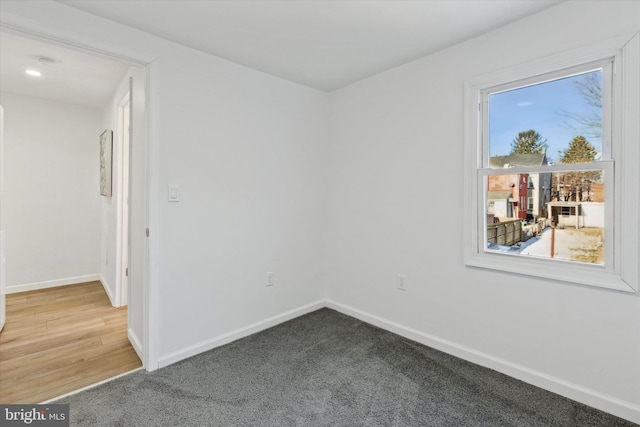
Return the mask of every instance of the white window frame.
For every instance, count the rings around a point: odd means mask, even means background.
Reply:
[[[475,78],[465,83],[465,213],[465,264],[468,266],[526,275],[568,283],[580,284],[629,292],[638,292],[640,236],[638,219],[640,186],[640,120],[640,34],[619,37]],[[516,81],[519,86],[559,78],[609,60],[613,60],[611,96],[612,107],[603,106],[603,121],[611,130],[609,135],[602,135],[602,148],[604,160],[582,165],[552,165],[543,167],[546,173],[573,170],[605,170],[605,264],[601,265],[490,252],[486,250],[486,176],[504,173],[501,169],[488,170],[488,132],[485,125],[487,91],[502,87],[513,88]],[[516,167],[508,171],[513,174],[538,172],[540,168]]]

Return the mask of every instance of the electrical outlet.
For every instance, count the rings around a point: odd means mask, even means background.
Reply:
[[[402,291],[406,291],[406,275],[400,274],[398,274],[398,289]]]
[[[267,287],[275,285],[274,284],[274,273],[272,272],[267,272],[267,278],[266,285]]]

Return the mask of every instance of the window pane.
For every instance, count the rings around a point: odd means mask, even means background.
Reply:
[[[500,168],[512,166],[538,166],[549,163],[563,163],[567,164],[588,163],[602,158],[602,92],[603,70],[598,70],[505,91],[489,94],[488,99],[489,110],[488,114],[489,162],[491,168]]]
[[[487,176],[486,207],[486,251],[491,252],[590,263],[604,265],[604,238],[605,216],[604,170],[591,170],[589,171],[578,171],[519,174],[505,172],[498,175]]]

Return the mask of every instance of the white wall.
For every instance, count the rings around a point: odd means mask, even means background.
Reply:
[[[467,219],[463,210],[463,182],[464,84],[467,79],[607,38],[640,31],[640,2],[606,2],[569,2],[480,37],[362,81],[331,94],[331,162],[328,170],[331,177],[327,262],[327,296],[340,309],[467,358],[640,422],[640,296],[464,267],[462,226]],[[406,275],[406,292],[397,290],[398,272]]]
[[[144,327],[144,316],[148,311],[144,304],[144,285],[147,278],[147,260],[148,254],[146,250],[147,204],[147,170],[146,166],[147,158],[146,146],[147,130],[146,101],[145,90],[147,82],[144,68],[132,67],[128,70],[133,82],[130,104],[132,111],[132,136],[130,142],[130,163],[131,167],[130,184],[130,206],[129,229],[130,248],[129,253],[129,277],[128,314],[129,338],[139,354],[144,361],[143,347],[145,338]]]
[[[97,279],[100,248],[99,161],[100,110],[27,97],[4,92],[0,97],[5,113],[4,177],[5,181],[3,225],[6,233],[7,292],[16,292],[38,287],[75,283],[79,281]]]
[[[323,299],[324,294],[320,261],[324,248],[318,244],[323,235],[326,154],[328,133],[328,95],[323,93],[205,55],[184,49],[160,64],[161,111],[159,160],[160,230],[150,231],[159,234],[160,327],[166,337],[160,344],[163,364],[172,361],[188,346],[206,346],[211,339]],[[180,191],[180,203],[167,203],[167,187],[177,185]],[[266,288],[266,272],[275,272],[275,286]]]
[[[145,116],[145,89],[146,79],[144,67],[130,66],[108,104],[104,107],[102,120],[103,128],[114,130],[113,158],[114,166],[112,193],[112,197],[101,197],[101,239],[100,276],[113,304],[117,306],[128,305],[129,327],[129,338],[142,359],[144,334],[143,317],[143,292],[144,276],[143,272],[145,260],[144,246],[146,222],[146,206],[145,191],[146,179],[145,156],[146,121]],[[122,101],[130,89],[129,78],[132,78],[133,90],[129,98],[130,102],[133,107],[132,139],[130,145],[132,177],[131,182],[132,191],[129,198],[132,205],[130,223],[130,243],[126,241],[126,235],[119,236],[118,231],[122,226],[122,210],[127,209],[121,196],[123,189],[123,168],[130,167],[123,162],[123,142],[118,130],[118,112]],[[129,287],[127,296],[121,294],[126,291],[120,284],[120,275],[123,269],[127,267],[126,262],[119,267],[118,246],[131,244],[129,271]]]
[[[110,197],[100,196],[101,226],[99,271],[103,285],[113,305],[117,307],[116,289],[117,285],[116,272],[117,255],[116,257],[117,235],[118,197],[120,193],[120,183],[119,166],[121,154],[121,142],[119,137],[117,116],[118,104],[128,89],[128,82],[126,87],[123,82],[113,95],[112,98],[102,110],[102,130],[113,130],[112,173],[112,193]]]
[[[147,368],[155,368],[322,304],[325,290],[334,307],[594,405],[640,421],[640,302],[638,296],[464,268],[462,247],[463,201],[463,86],[467,78],[604,38],[640,29],[638,2],[569,2],[505,28],[339,90],[331,96],[212,57],[48,1],[5,2],[0,19],[4,24],[151,62],[149,101],[150,215],[149,356]],[[167,185],[179,185],[181,203],[167,203]],[[405,293],[396,289],[397,273],[407,274]],[[276,286],[265,288],[266,271],[276,272]]]
[[[149,117],[150,199],[150,252],[149,319],[150,335],[142,338],[149,341],[147,368],[152,369],[319,306],[324,296],[321,261],[324,249],[321,244],[325,227],[326,167],[328,130],[328,94],[237,65],[78,11],[53,1],[22,1],[3,4],[2,23],[11,27],[149,62],[152,73],[149,80]],[[167,201],[167,185],[179,185],[181,202],[172,204]],[[275,286],[265,287],[267,271],[275,272]]]
[[[121,301],[118,290],[119,285],[118,248],[123,242],[124,237],[117,234],[121,226],[123,207],[121,198],[123,182],[122,183],[124,165],[123,160],[123,142],[120,134],[118,117],[120,105],[124,98],[129,93],[129,78],[135,76],[135,84],[144,87],[145,79],[142,67],[130,67],[114,92],[109,102],[104,107],[102,121],[104,129],[109,129],[113,131],[113,158],[112,197],[101,197],[101,242],[100,274],[114,305],[128,305]],[[144,124],[144,114],[136,118]],[[144,170],[136,170],[136,176],[144,174]],[[144,139],[140,137],[140,145],[144,145]],[[141,101],[144,105],[144,93]]]

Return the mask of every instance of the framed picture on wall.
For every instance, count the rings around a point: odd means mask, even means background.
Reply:
[[[113,134],[113,130],[105,130],[100,137],[100,192],[101,196],[112,197],[112,154]]]

